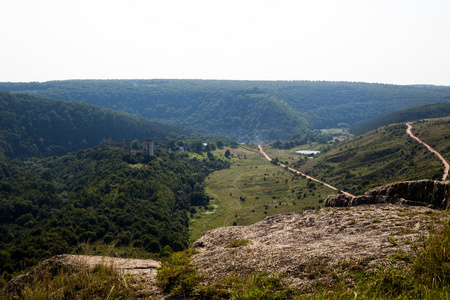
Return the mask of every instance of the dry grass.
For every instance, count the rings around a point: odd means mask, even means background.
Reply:
[[[150,295],[139,294],[141,287],[139,279],[131,276],[120,276],[112,265],[98,265],[94,268],[82,267],[75,270],[68,270],[64,268],[56,268],[50,267],[42,269],[34,276],[33,281],[26,285],[21,292],[20,298],[34,300],[43,299],[138,299],[145,296],[149,297]]]

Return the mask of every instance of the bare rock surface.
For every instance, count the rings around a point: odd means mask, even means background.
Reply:
[[[400,182],[374,188],[363,195],[358,196],[354,196],[346,194],[339,194],[328,196],[325,202],[325,206],[338,207],[353,206],[357,205],[383,203],[401,204],[417,206],[427,206],[435,208],[446,209],[448,208],[450,193],[450,182],[437,181],[433,180],[420,180],[416,181],[408,181]]]
[[[425,207],[416,207],[387,204],[379,204],[340,208],[326,208],[319,211],[308,211],[270,216],[259,222],[249,226],[222,227],[208,232],[195,243],[194,248],[200,252],[192,257],[193,263],[205,277],[206,281],[220,280],[230,275],[256,271],[281,272],[286,273],[286,282],[301,289],[307,289],[314,284],[313,268],[337,268],[345,262],[358,262],[365,261],[368,267],[385,266],[390,265],[389,256],[399,252],[412,253],[411,245],[423,236],[427,235],[430,217],[435,211]],[[238,247],[228,247],[233,240],[250,240],[246,246]]]

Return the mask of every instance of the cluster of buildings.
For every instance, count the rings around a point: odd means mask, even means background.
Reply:
[[[154,156],[154,143],[153,139],[146,139],[144,140],[143,153],[144,157],[149,157]],[[131,144],[130,140],[126,139],[124,139],[123,142],[123,155],[126,156],[131,156]]]

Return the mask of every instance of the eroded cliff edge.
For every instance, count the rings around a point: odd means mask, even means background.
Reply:
[[[430,180],[419,180],[417,181],[408,181],[393,183],[388,185],[377,187],[367,192],[363,195],[357,196],[351,196],[343,193],[329,196],[325,201],[325,206],[332,207],[340,207],[353,206],[367,204],[373,204],[386,203],[407,205],[416,206],[425,206],[437,209],[448,209],[450,193],[450,182]]]

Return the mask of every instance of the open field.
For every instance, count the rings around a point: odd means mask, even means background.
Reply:
[[[348,128],[330,128],[328,129],[321,129],[320,131],[324,134],[331,134],[333,137],[333,141],[337,140],[341,142],[349,139],[353,137],[352,133],[351,135]]]
[[[258,152],[256,147],[245,146],[245,148],[241,147],[238,150],[249,154],[245,160],[234,155],[230,169],[221,170],[210,175],[206,180],[207,184],[206,191],[212,199],[211,204],[214,210],[195,214],[191,220],[190,229],[191,243],[208,231],[218,227],[236,225],[249,225],[261,220],[270,215],[291,212],[295,212],[305,209],[315,209],[323,206],[323,201],[327,195],[334,194],[335,191],[294,174],[270,163]]]

